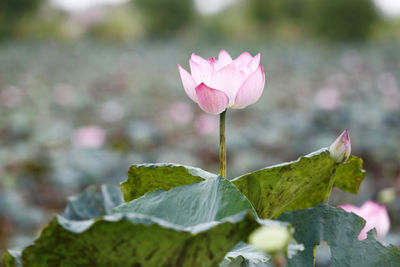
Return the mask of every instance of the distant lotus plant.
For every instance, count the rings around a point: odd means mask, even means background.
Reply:
[[[367,201],[361,208],[343,205],[344,209],[353,210],[354,214],[327,204],[333,187],[337,187],[347,192],[356,194],[365,175],[360,158],[350,155],[351,147],[349,132],[347,128],[330,146],[288,162],[253,171],[235,178],[226,178],[225,115],[228,108],[243,108],[256,102],[262,94],[265,84],[265,75],[260,62],[260,53],[253,57],[246,51],[235,60],[223,49],[217,58],[204,59],[194,53],[189,61],[191,74],[178,65],[184,89],[189,97],[209,114],[193,115],[192,108],[184,103],[175,103],[166,114],[175,125],[185,124],[193,120],[200,133],[211,134],[216,130],[218,113],[220,121],[220,175],[185,165],[166,163],[148,163],[131,165],[127,179],[119,186],[103,185],[99,188],[89,187],[80,195],[70,198],[63,214],[55,217],[44,229],[35,241],[21,251],[9,250],[2,256],[2,264],[7,267],[16,266],[109,266],[176,267],[208,266],[212,267],[255,266],[315,266],[315,249],[323,239],[330,245],[332,266],[399,266],[400,250],[394,246],[384,246],[372,235],[364,235],[364,220],[355,214],[362,216],[367,222],[366,229],[376,228],[380,238],[389,230],[389,223],[385,208]],[[105,132],[96,126],[87,126],[77,130],[74,136],[74,144],[80,147],[91,148],[101,146],[105,140]],[[360,231],[366,240],[358,240]]]

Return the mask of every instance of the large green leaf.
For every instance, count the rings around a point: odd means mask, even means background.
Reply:
[[[113,213],[125,213],[134,212],[149,215],[166,220],[172,223],[188,226],[214,221],[218,221],[224,218],[245,210],[249,210],[256,216],[254,209],[248,200],[237,189],[231,182],[218,176],[214,178],[210,178],[204,181],[174,188],[168,191],[161,189],[151,192],[139,198],[123,204],[113,209]]]
[[[330,158],[328,149],[324,148],[306,156],[302,156],[298,160],[269,167],[239,177],[232,180],[233,184],[248,198],[261,218],[275,218],[285,211],[308,208],[328,199],[333,185],[347,192],[357,193],[361,182],[366,175],[362,168],[362,160],[352,155],[346,163],[337,164]],[[217,177],[217,175],[195,168],[181,165],[167,164],[144,164],[131,166],[127,180],[120,185],[126,202],[135,199],[151,191],[158,189],[168,190],[174,187],[198,182]]]
[[[176,224],[182,224],[187,227],[205,222],[218,221],[226,217],[244,210],[251,210],[254,215],[257,215],[249,202],[237,189],[230,181],[220,177],[214,177],[204,181],[174,188],[167,191],[160,189],[149,193],[139,198],[114,208],[112,212],[119,213],[127,213],[132,212],[144,214],[163,219]],[[235,266],[243,264],[247,266],[262,267],[271,265],[267,262],[270,257],[266,254],[258,251],[253,247],[244,243],[239,243],[227,254],[221,264],[221,266]],[[290,244],[287,253],[291,254],[295,254],[301,247]],[[264,225],[273,225],[281,222],[266,220],[260,221]]]
[[[313,266],[314,260],[313,252],[315,247],[319,244],[321,240],[325,240],[330,247],[332,257],[331,262],[332,267],[350,266],[355,267],[373,267],[400,266],[400,251],[397,247],[390,245],[386,247],[376,240],[372,230],[368,234],[368,238],[362,241],[358,240],[358,236],[365,224],[364,220],[353,213],[349,213],[339,208],[336,208],[322,203],[317,206],[312,208],[284,213],[279,218],[279,220],[290,222],[295,229],[294,237],[299,242],[304,244],[305,250],[299,253],[291,259],[289,259],[289,266]]]
[[[346,191],[356,193],[361,182],[365,175],[362,169],[362,160],[356,157],[352,156],[347,163],[337,165],[330,157],[327,149],[322,149],[318,151],[302,157],[295,161],[281,164],[256,171],[242,176],[232,180],[233,184],[247,197],[254,207],[261,218],[275,218],[285,211],[300,209],[314,206],[328,198],[333,184],[338,186]]]
[[[84,220],[99,217],[110,213],[111,209],[123,203],[122,193],[119,187],[112,185],[102,185],[98,191],[96,186],[90,186],[82,193],[78,195],[69,198],[67,206],[64,211],[63,217],[73,220]]]
[[[34,244],[24,249],[22,253],[21,260],[23,266],[217,266],[227,252],[240,240],[245,240],[250,232],[259,225],[252,216],[242,212],[218,222],[211,222],[191,227],[182,227],[163,220],[140,214],[119,214],[109,215],[96,220],[74,221],[58,216],[42,231],[41,235]],[[13,266],[11,262],[7,261],[5,266]]]
[[[214,178],[218,176],[216,175],[205,171],[198,168],[174,164],[142,164],[138,165],[132,165],[128,172],[128,179],[121,184],[121,188],[125,201],[129,201],[137,198],[148,192],[160,189],[168,190],[175,187],[202,181],[209,178]]]
[[[267,225],[279,223],[289,227],[287,223],[256,219],[255,212],[248,200],[227,180],[220,177],[214,177],[201,182],[174,188],[168,191],[158,190],[147,194],[139,198],[114,209],[117,213],[90,220],[70,220],[58,215],[42,232],[40,236],[33,244],[22,251],[21,261],[23,265],[32,266],[217,266],[233,246],[241,241],[246,241],[249,235],[253,230],[261,225]],[[91,204],[90,197],[95,199],[100,195],[88,190],[74,200],[81,199],[80,205]],[[19,259],[8,253],[4,256],[10,267]],[[16,258],[15,262],[10,260]]]

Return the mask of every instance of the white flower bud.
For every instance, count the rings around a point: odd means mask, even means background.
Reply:
[[[255,230],[249,237],[249,243],[258,249],[268,253],[272,254],[276,253],[280,251],[284,252],[285,251],[292,236],[288,228],[283,226],[277,225],[271,226],[263,226]]]
[[[333,160],[338,163],[340,163],[344,162],[350,157],[351,151],[351,144],[348,129],[345,129],[344,131],[335,141],[329,148],[330,155]]]

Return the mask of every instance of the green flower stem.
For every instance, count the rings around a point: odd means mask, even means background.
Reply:
[[[335,178],[336,168],[337,168],[339,164],[337,163],[335,163],[335,166],[333,171],[332,172],[328,186],[328,190],[327,191],[324,199],[324,203],[328,203],[330,197],[331,191],[332,191],[335,180]]]
[[[224,178],[226,178],[226,155],[225,136],[225,125],[226,113],[227,109],[220,114],[220,176]]]

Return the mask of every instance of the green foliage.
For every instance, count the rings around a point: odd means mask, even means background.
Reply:
[[[147,194],[135,200],[114,209],[116,213],[88,220],[71,220],[58,215],[42,232],[40,236],[34,243],[23,250],[20,256],[11,251],[3,255],[3,259],[7,266],[13,266],[19,259],[23,265],[32,266],[143,266],[217,266],[232,247],[240,241],[245,241],[251,232],[262,225],[266,226],[279,224],[289,227],[286,223],[259,220],[253,215],[249,214],[253,209],[247,199],[227,180],[220,177],[208,179],[202,182],[175,188],[169,191],[158,190]],[[70,201],[69,206],[80,207],[91,206],[98,207],[100,197],[104,199],[116,188],[104,187],[102,193],[93,192],[93,188],[89,188],[81,195],[74,198]],[[109,201],[109,205],[115,205],[118,201]],[[235,252],[238,257],[245,252]]]
[[[259,23],[266,23],[271,22],[277,19],[281,16],[281,12],[283,4],[283,1],[277,0],[251,0],[247,3],[248,5],[249,17]]]
[[[143,30],[139,20],[138,12],[135,9],[123,7],[120,7],[108,10],[108,14],[103,20],[89,28],[89,33],[90,35],[103,40],[112,41],[130,41],[139,37],[143,34]]]
[[[7,251],[3,254],[1,259],[4,266],[13,267],[20,267],[21,265],[21,255],[22,253],[20,251],[10,250],[8,251]]]
[[[0,10],[5,13],[7,11],[11,12],[15,14],[16,14],[29,11],[34,9],[37,8],[41,1],[42,0],[2,0],[0,3]]]
[[[148,164],[132,165],[128,172],[128,179],[121,184],[121,188],[125,201],[130,201],[139,197],[148,192],[158,189],[168,190],[174,187],[202,181],[205,179],[218,177],[217,175],[207,172],[198,168],[174,164],[165,164],[162,163],[158,164]]]
[[[346,192],[357,194],[359,190],[359,187],[364,178],[366,173],[362,170],[363,164],[363,160],[360,158],[354,156],[350,156],[350,157],[346,162],[341,164],[337,166],[335,173],[335,177],[334,186],[337,187]]]
[[[375,239],[374,231],[369,231],[367,239],[361,241],[357,238],[365,224],[364,220],[353,213],[349,213],[339,208],[332,207],[325,204],[320,204],[313,208],[288,212],[280,216],[279,220],[290,222],[295,228],[295,239],[299,242],[304,244],[305,250],[299,253],[291,259],[289,259],[288,267],[297,266],[313,266],[314,260],[314,248],[324,239],[330,247],[332,257],[331,262],[332,267],[346,266],[359,267],[388,266],[399,266],[400,260],[400,249],[391,245],[385,247]]]
[[[168,191],[158,190],[149,193],[139,198],[123,204],[113,209],[113,213],[137,213],[144,214],[158,218],[163,219],[175,224],[180,224],[188,227],[210,221],[219,221],[226,217],[234,215],[243,210],[249,210],[256,216],[254,209],[246,197],[242,195],[232,183],[226,179],[220,177],[216,177],[200,182],[177,187]],[[179,171],[179,169],[173,169]]]
[[[338,165],[330,158],[329,153],[325,148],[300,158],[295,161],[270,167],[241,176],[232,181],[238,188],[251,202],[261,218],[275,218],[285,211],[300,209],[314,206],[321,202],[326,201],[329,197],[333,184],[350,192],[354,193],[358,193],[358,188],[365,174],[362,170],[362,160],[353,156],[347,163]]]
[[[174,33],[174,32],[191,23],[194,17],[195,12],[194,9],[193,1],[171,0],[133,0],[132,2],[135,7],[140,11],[143,24],[149,34],[153,35]]]
[[[30,266],[131,266],[220,266],[225,267],[242,265],[261,266],[270,266],[270,256],[255,249],[245,243],[252,232],[262,225],[267,227],[278,224],[295,233],[284,253],[288,256],[289,266],[312,266],[314,261],[313,251],[322,239],[330,245],[332,252],[332,266],[393,266],[400,261],[400,250],[393,246],[384,247],[369,233],[367,240],[359,241],[357,237],[365,223],[360,217],[325,204],[303,210],[300,208],[313,206],[329,197],[333,184],[349,192],[356,193],[365,174],[362,170],[362,160],[353,156],[344,164],[335,164],[325,148],[291,162],[277,165],[247,174],[230,181],[197,168],[171,164],[149,164],[137,165],[130,168],[128,180],[120,185],[127,203],[122,203],[122,193],[115,186],[102,186],[98,193],[94,187],[90,187],[79,196],[71,198],[63,216],[58,216],[46,226],[37,240],[21,252],[9,251],[4,254],[2,259],[6,266],[16,266],[20,264]],[[265,218],[280,216],[277,221],[261,220],[257,216]],[[304,244],[305,250],[299,253]]]
[[[118,187],[111,185],[102,185],[99,192],[97,191],[95,186],[90,186],[81,194],[77,196],[70,197],[66,208],[62,216],[71,220],[84,220],[99,217],[110,213],[112,208],[121,204],[123,201],[122,195],[120,190]]]
[[[248,7],[247,7],[250,18],[260,24],[263,24],[275,22],[279,20],[295,19],[301,17],[302,15],[304,3],[300,1],[296,0],[287,0],[283,1],[279,0],[251,0],[247,2]]]
[[[327,149],[322,149],[292,162],[276,165],[250,173],[234,179],[232,181],[239,191],[247,197],[261,218],[274,218],[286,211],[310,207],[314,206],[328,198],[333,185],[338,187],[347,192],[357,193],[360,184],[365,176],[365,172],[362,169],[362,159],[353,156],[345,163],[337,165],[330,157]],[[197,168],[178,165],[155,164],[131,165],[127,180],[120,185],[126,202],[134,199],[146,193],[161,188],[167,191],[171,188],[212,178],[217,176]]]
[[[11,34],[13,32],[14,28],[21,18],[35,11],[40,5],[44,1],[40,0],[0,0],[0,37]]]
[[[308,28],[317,34],[323,37],[334,40],[354,40],[367,38],[373,24],[376,23],[379,17],[378,12],[372,0],[354,0],[350,1],[346,0],[307,0],[305,10],[305,18]]]
[[[379,17],[377,9],[372,0],[354,0],[350,1],[346,0],[304,0],[306,1],[292,0],[283,1],[277,0],[249,0],[247,4],[249,19],[254,21],[260,26],[264,27],[269,25],[273,25],[269,31],[277,27],[290,23],[298,26],[304,33],[309,32],[331,40],[356,40],[368,38],[374,24],[378,21]]]
[[[80,266],[84,265],[99,266],[133,266],[137,265],[146,266],[215,266],[221,261],[227,251],[239,241],[244,239],[258,225],[252,218],[242,213],[218,223],[210,222],[194,229],[190,229],[161,220],[156,220],[149,216],[138,214],[115,215],[88,221],[71,221],[61,217],[55,218],[43,231],[40,237],[36,240],[35,244],[24,249],[21,259],[23,265],[34,266]]]

